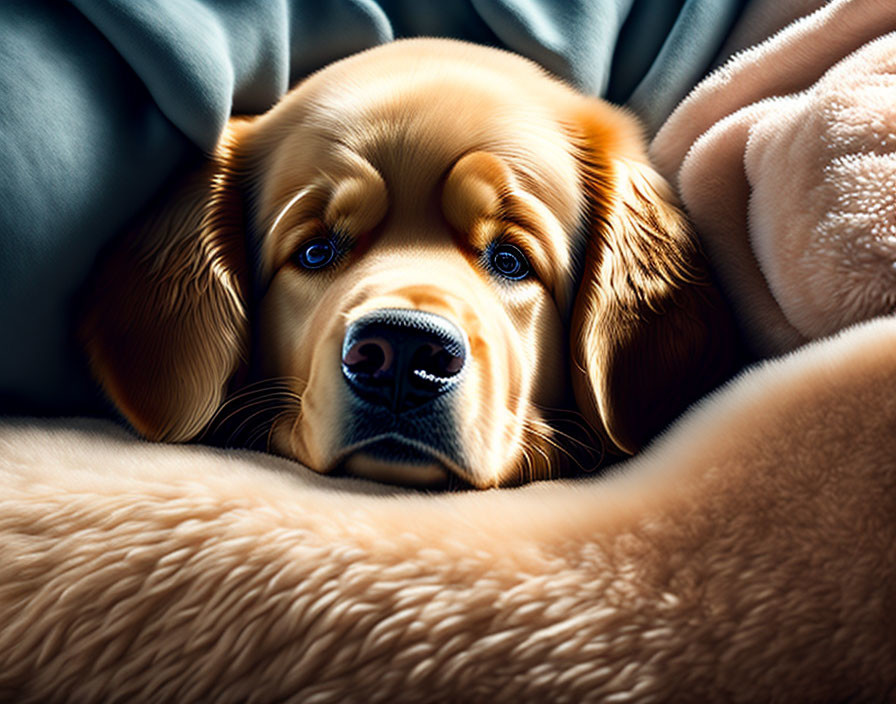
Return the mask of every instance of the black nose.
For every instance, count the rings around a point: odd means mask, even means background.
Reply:
[[[465,337],[455,325],[442,316],[422,311],[406,309],[380,309],[363,316],[348,326],[344,337],[342,351],[342,368],[345,379],[356,395],[371,403],[386,407],[397,413],[419,407],[456,386],[464,366],[466,355]]]

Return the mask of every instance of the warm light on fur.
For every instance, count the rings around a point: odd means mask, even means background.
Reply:
[[[235,396],[227,411],[280,398],[269,432],[272,449],[325,473],[342,466],[371,468],[340,435],[350,416],[340,364],[341,344],[348,324],[371,311],[387,308],[414,309],[443,316],[463,332],[470,346],[466,374],[455,404],[454,432],[460,445],[451,456],[433,451],[433,468],[420,467],[421,476],[439,476],[443,468],[478,488],[558,475],[582,462],[576,439],[555,423],[557,413],[580,413],[590,427],[589,470],[601,453],[630,454],[731,370],[731,325],[668,185],[647,164],[637,123],[626,112],[582,96],[520,57],[498,50],[445,40],[409,40],[382,46],[339,62],[305,80],[264,116],[232,121],[214,158],[171,193],[131,232],[104,265],[83,333],[95,373],[115,403],[139,431],[153,439],[181,441],[196,437],[217,415],[228,391]],[[500,281],[480,263],[481,253],[495,240],[511,242],[528,255],[534,275],[519,282]],[[310,273],[291,259],[300,243],[333,232],[351,244],[348,253],[330,269]],[[240,389],[249,361],[262,380],[259,398]],[[427,436],[411,439],[427,447]]]

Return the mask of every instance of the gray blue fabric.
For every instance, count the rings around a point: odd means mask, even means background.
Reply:
[[[255,113],[267,109],[298,79],[338,58],[402,36],[450,36],[508,48],[533,59],[586,92],[631,105],[653,130],[710,66],[747,0],[297,0],[56,0],[3,0],[0,4],[0,337],[0,411],[83,412],[96,409],[98,400],[71,335],[73,301],[98,252],[186,161],[212,148],[230,113]]]

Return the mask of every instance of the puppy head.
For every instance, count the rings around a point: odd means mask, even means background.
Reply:
[[[579,455],[556,424],[556,416],[578,407],[607,452],[629,454],[727,371],[726,318],[715,292],[703,279],[702,261],[665,184],[646,164],[637,127],[625,113],[577,94],[530,63],[505,52],[444,40],[410,40],[391,44],[343,60],[306,80],[264,117],[232,124],[215,158],[148,218],[106,265],[84,331],[94,370],[124,414],[147,436],[178,441],[194,436],[211,421],[249,346],[249,270],[258,307],[252,322],[263,397],[236,396],[264,406],[264,393],[280,392],[269,435],[273,449],[322,472],[340,468],[355,474],[404,483],[434,484],[454,475],[479,488],[555,475]]]

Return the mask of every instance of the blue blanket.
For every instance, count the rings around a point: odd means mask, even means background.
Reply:
[[[83,413],[102,407],[72,336],[71,321],[76,297],[99,251],[186,161],[212,148],[230,114],[263,112],[300,78],[340,57],[403,36],[449,36],[508,48],[533,59],[586,92],[630,105],[653,130],[709,68],[747,0],[229,0],[84,0],[60,1],[4,0],[0,5],[0,344],[0,412]]]

